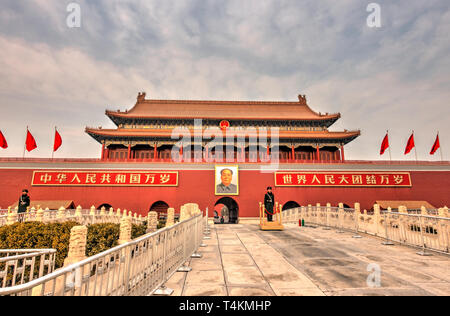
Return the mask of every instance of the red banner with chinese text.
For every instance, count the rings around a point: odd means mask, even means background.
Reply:
[[[410,173],[400,172],[373,172],[369,173],[359,172],[332,172],[328,173],[324,172],[277,172],[275,175],[275,185],[279,187],[302,186],[345,187],[412,187],[412,182]]]
[[[135,171],[55,171],[34,171],[32,182],[32,186],[115,186],[119,187],[124,186],[174,186],[174,187],[178,186],[178,172],[168,171],[143,172]]]

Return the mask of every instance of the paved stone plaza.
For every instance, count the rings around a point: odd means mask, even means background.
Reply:
[[[258,225],[249,224],[215,226],[211,230],[211,240],[204,241],[209,247],[199,249],[204,258],[191,260],[192,273],[176,273],[166,285],[175,290],[174,296],[238,296],[309,295],[331,296],[336,295],[450,295],[450,257],[438,254],[428,257],[423,257],[416,254],[418,250],[404,246],[383,246],[380,239],[363,235],[363,239],[352,239],[353,233],[338,234],[335,230],[307,227],[301,228],[288,224],[284,232],[261,232]],[[370,263],[376,263],[382,268],[380,288],[369,288],[366,281],[370,273],[366,269]]]

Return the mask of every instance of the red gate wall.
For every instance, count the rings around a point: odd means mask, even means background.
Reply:
[[[178,212],[181,205],[191,202],[198,203],[202,211],[208,207],[212,216],[215,203],[224,196],[215,196],[214,170],[179,170],[179,187],[31,187],[33,169],[0,169],[0,208],[6,208],[18,200],[22,189],[29,188],[32,200],[73,200],[75,204],[87,208],[93,205],[97,207],[103,204],[109,204],[116,208],[124,209],[146,215],[152,205],[158,201],[164,201]],[[363,209],[370,209],[376,200],[420,200],[427,201],[436,207],[442,207],[450,204],[450,171],[410,171],[413,185],[411,188],[367,188],[335,187],[331,188],[317,187],[275,187],[273,173],[265,174],[255,170],[240,170],[240,196],[230,196],[239,204],[240,217],[259,217],[258,203],[262,201],[267,186],[274,187],[274,193],[277,201],[284,204],[290,201],[294,201],[301,205],[321,203],[323,205],[330,203],[336,207],[340,202],[352,206],[356,202],[360,202]]]

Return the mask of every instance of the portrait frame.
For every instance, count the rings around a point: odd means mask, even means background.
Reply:
[[[218,196],[239,196],[239,188],[240,190],[239,181],[239,166],[237,165],[216,165],[215,168],[215,187],[214,185],[215,191],[215,195]],[[222,171],[226,169],[228,169],[232,171],[232,178],[231,185],[232,185],[236,186],[236,190],[231,192],[221,192],[219,187],[222,183],[221,176]]]

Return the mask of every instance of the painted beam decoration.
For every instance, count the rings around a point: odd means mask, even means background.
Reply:
[[[412,182],[410,173],[404,172],[372,172],[370,173],[360,172],[287,172],[275,172],[275,186],[280,187],[313,187],[317,186],[328,187],[412,187]]]
[[[170,171],[153,171],[151,172],[129,171],[53,171],[55,170],[48,171],[34,171],[32,182],[32,186],[99,186],[122,187],[127,186],[146,187],[177,187],[179,178],[178,172]]]

